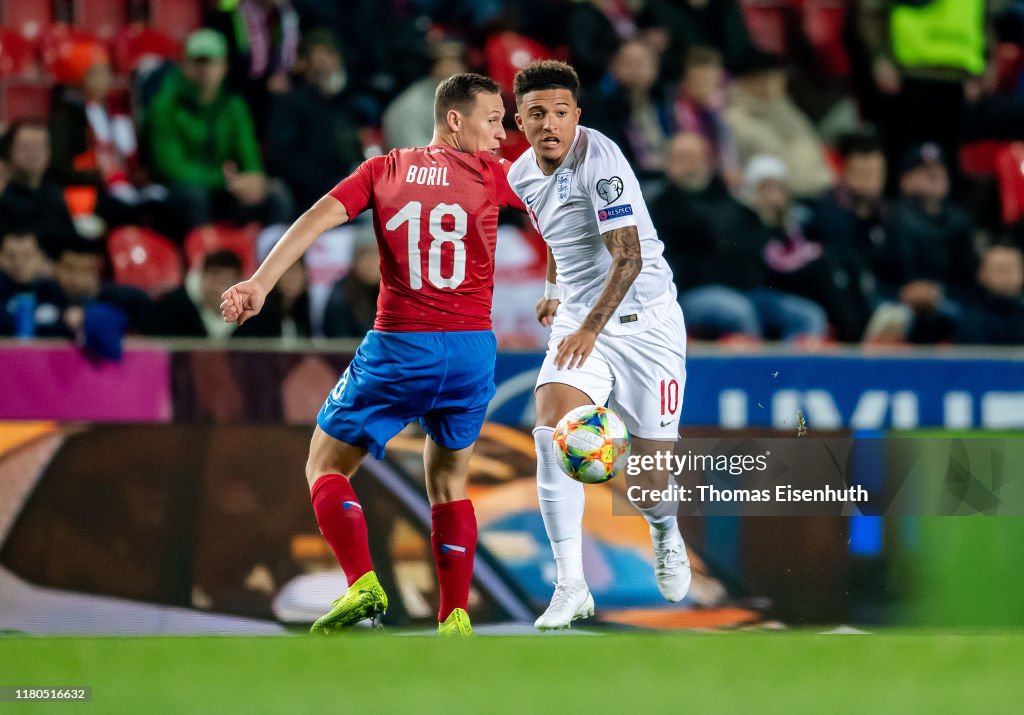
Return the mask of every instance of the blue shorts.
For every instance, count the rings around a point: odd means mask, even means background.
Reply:
[[[370,331],[318,414],[317,423],[325,433],[348,444],[364,447],[378,459],[383,457],[386,443],[413,420],[418,420],[426,432],[437,444],[453,450],[466,448],[475,442],[483,424],[487,406],[494,393],[495,337],[493,331],[437,332],[388,332]]]

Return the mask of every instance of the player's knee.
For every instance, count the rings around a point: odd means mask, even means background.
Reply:
[[[463,500],[468,498],[466,487],[466,479],[448,475],[439,475],[427,480],[427,487],[428,499],[432,505],[440,504]]]
[[[320,460],[316,458],[316,455],[311,450],[306,463],[305,472],[307,483],[311,488],[320,477],[331,472],[323,466]]]
[[[574,408],[592,403],[591,398],[583,392],[570,386],[558,383],[547,383],[539,387],[535,393],[536,407],[536,427],[555,427],[565,414]]]
[[[305,472],[307,481],[311,488],[320,477],[329,474],[339,474],[348,478],[352,477],[357,468],[358,464],[335,459],[326,459],[311,452],[307,460]]]
[[[555,418],[556,411],[548,409],[543,411],[539,407],[537,408],[534,428],[554,428],[560,418]]]
[[[536,422],[535,427],[545,427],[554,428],[566,413],[578,405],[564,400],[557,399],[557,396],[550,396],[545,399],[538,395],[536,410]]]
[[[340,474],[350,479],[357,469],[365,453],[365,449],[344,444],[322,434],[316,434],[311,444],[305,470],[307,481],[311,488],[321,476],[328,474]]]

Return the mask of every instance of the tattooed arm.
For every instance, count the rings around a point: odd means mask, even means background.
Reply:
[[[566,365],[570,368],[582,366],[592,350],[598,335],[611,318],[642,269],[641,247],[636,226],[626,226],[601,235],[612,257],[611,268],[603,290],[580,329],[560,342],[555,362],[559,370]]]

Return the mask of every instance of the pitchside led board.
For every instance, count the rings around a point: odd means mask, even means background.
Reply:
[[[733,354],[690,346],[682,408],[683,426],[768,427],[793,433],[801,415],[811,430],[862,429],[1024,429],[1024,361],[1019,350],[942,349],[929,351],[875,353],[840,349],[818,354],[769,353]],[[234,351],[217,349],[192,352],[146,346],[129,348],[122,363],[96,365],[71,348],[5,343],[0,350],[5,369],[0,372],[0,419],[37,419],[161,421],[189,421],[308,422],[352,356],[350,351]],[[489,407],[489,420],[508,425],[533,425],[533,390],[543,354],[533,351],[501,351],[496,364],[496,393]],[[298,401],[291,394],[312,394],[307,410],[289,408]]]
[[[770,353],[732,354],[698,348],[688,354],[682,418],[683,426],[762,427],[796,431],[800,412],[810,427],[821,430],[850,429],[914,429],[924,427],[955,429],[1024,429],[1024,362],[1021,350],[940,350],[908,354],[838,350],[821,354]],[[499,422],[526,424],[532,419],[532,395],[538,358],[531,354],[502,354],[497,365],[497,393],[490,407],[490,417]]]

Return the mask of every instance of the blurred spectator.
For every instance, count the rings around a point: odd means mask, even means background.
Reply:
[[[890,158],[898,158],[911,145],[930,141],[938,143],[947,157],[953,158],[960,142],[978,139],[1014,139],[1024,137],[1024,99],[1018,95],[996,95],[998,72],[988,20],[993,12],[1006,3],[999,0],[932,0],[928,2],[889,0],[861,0],[859,23],[862,38],[872,62],[871,71],[877,96],[868,98],[869,108],[876,103],[879,109],[878,123],[885,129]]]
[[[887,170],[885,157],[879,140],[870,134],[857,133],[843,136],[838,144],[843,164],[839,185],[824,196],[815,209],[813,236],[824,246],[825,250],[845,271],[851,280],[859,282],[861,294],[865,297],[864,309],[874,308],[880,300],[894,298],[899,288],[900,272],[899,258],[887,226],[888,213],[884,198]],[[862,338],[867,316],[862,314],[856,334],[839,335],[840,339],[858,340]]]
[[[672,268],[677,285],[681,293],[706,283],[723,284],[744,291],[763,285],[766,273],[762,253],[767,237],[756,215],[732,196],[714,169],[710,146],[702,135],[695,133],[679,133],[669,141],[666,169],[669,184],[663,193],[652,203],[652,214],[665,247],[665,254]]]
[[[565,36],[569,45],[569,61],[575,68],[585,89],[597,84],[603,77],[611,63],[616,50],[617,43],[633,39],[638,32],[630,2],[626,0],[583,0],[574,4],[570,13]]]
[[[723,116],[725,76],[721,55],[715,48],[697,46],[691,49],[687,54],[685,69],[671,108],[671,119],[675,129],[680,132],[695,132],[701,134],[711,146],[716,169],[731,188],[737,187],[742,179],[742,170],[735,144]]]
[[[338,39],[348,65],[350,81],[361,90],[370,90],[384,97],[391,97],[398,87],[404,87],[422,75],[425,53],[425,35],[430,26],[428,17],[419,11],[419,0],[363,0],[344,2],[336,0],[291,0],[300,15],[303,32],[313,28],[329,28]]]
[[[735,80],[729,91],[725,118],[735,140],[741,162],[747,163],[758,154],[778,156],[789,170],[790,189],[800,198],[811,198],[819,195],[832,184],[833,176],[826,159],[825,149],[809,119],[799,110],[788,95],[786,70],[776,58],[762,56],[760,61]]]
[[[46,337],[71,337],[71,330],[65,325],[63,317],[64,300],[59,285],[47,276],[47,262],[35,235],[29,231],[10,229],[0,233],[0,336],[17,335],[21,337],[41,336]]]
[[[957,342],[979,344],[1024,345],[1024,255],[1018,247],[1006,245],[993,245],[983,252],[977,278],[977,285],[965,302],[963,313],[957,333]]]
[[[358,111],[358,100],[346,87],[348,82],[343,59],[331,34],[324,30],[314,30],[303,38],[300,59],[302,74],[295,88],[274,98],[268,127],[267,154],[270,171],[285,182],[299,207],[308,208],[355,168],[364,159],[359,129],[369,124],[366,111]]]
[[[291,265],[278,282],[272,294],[274,301],[280,303],[277,307],[281,316],[282,324],[282,337],[287,339],[308,338],[312,335],[308,275],[305,262],[301,260]]]
[[[896,294],[900,274],[899,259],[888,231],[887,220],[888,213],[884,193],[888,172],[887,162],[880,142],[875,136],[865,133],[851,133],[840,138],[838,150],[842,158],[842,170],[838,185],[827,193],[817,205],[815,212],[815,234],[829,251],[862,258],[877,282],[876,289],[889,298]]]
[[[696,46],[713,46],[723,54],[726,68],[731,72],[740,71],[750,62],[755,50],[741,9],[737,0],[648,0],[638,15],[638,24],[646,28],[654,27],[667,29],[669,37],[667,47],[662,59],[662,78],[673,85],[681,76],[685,57],[690,48]]]
[[[242,99],[224,88],[226,45],[222,36],[209,28],[192,32],[186,43],[182,69],[167,75],[147,114],[149,118],[148,134],[155,171],[170,185],[171,199],[181,224],[177,233],[181,237],[193,227],[223,218],[244,222],[254,220],[267,224],[288,222],[292,215],[291,199],[283,185],[268,180],[264,172],[250,114]]]
[[[789,185],[789,172],[780,158],[768,155],[760,155],[753,158],[747,165],[741,190],[744,199],[757,213],[770,236],[764,254],[769,271],[769,283],[780,290],[807,298],[825,309],[837,339],[845,341],[859,341],[871,309],[858,276],[852,276],[837,257],[825,252],[821,244],[807,237],[813,226],[813,213],[806,207],[794,201]]]
[[[167,192],[162,186],[149,184],[138,166],[136,137],[131,113],[111,96],[112,76],[109,56],[101,44],[88,40],[72,42],[64,59],[66,86],[61,89],[50,119],[52,146],[52,176],[60,185],[86,187],[93,192],[95,212],[108,226],[142,222],[141,204],[159,202],[166,198]]]
[[[10,178],[9,171],[8,162],[4,156],[0,153],[0,195],[2,195],[5,191]],[[6,139],[4,135],[0,135],[0,150],[2,150]],[[0,223],[0,231],[4,227]]]
[[[644,41],[633,40],[623,43],[615,53],[608,73],[596,91],[588,124],[605,134],[617,144],[638,173],[660,171],[663,167],[668,120],[652,93],[657,77],[657,59],[653,49]]]
[[[46,124],[39,120],[22,119],[14,121],[0,142],[0,158],[6,165],[7,183],[0,197],[0,222],[34,235],[48,257],[56,257],[65,243],[78,237],[61,190],[56,184],[44,179],[50,163],[50,135]]]
[[[464,47],[460,42],[442,41],[431,46],[431,70],[429,74],[410,85],[389,104],[383,115],[383,129],[387,149],[427,146],[433,135],[433,106],[435,92],[438,84],[452,75],[467,71],[464,61]]]
[[[118,308],[127,318],[127,329],[133,332],[141,332],[144,328],[152,302],[144,292],[132,287],[114,284],[102,280],[103,255],[100,246],[92,242],[78,241],[66,244],[54,267],[54,276],[70,306],[84,307],[95,302],[101,302]]]
[[[973,243],[971,218],[964,211],[949,201],[950,180],[941,148],[937,144],[929,143],[910,148],[903,158],[900,175],[901,195],[890,216],[890,233],[899,257],[900,271],[899,301],[913,312],[914,318],[910,339],[914,342],[933,342],[949,340],[959,311],[954,299],[964,296],[973,284],[978,262]]]
[[[671,184],[651,206],[652,217],[665,244],[666,257],[673,269],[689,331],[696,337],[715,338],[737,334],[756,339],[767,337],[787,339],[824,336],[827,326],[825,312],[811,301],[768,288],[767,269],[761,254],[769,236],[754,213],[734,199],[714,170],[710,147],[704,137],[696,133],[676,134],[669,142],[666,171]]]
[[[271,95],[289,90],[289,75],[296,63],[300,35],[299,18],[289,0],[219,0],[216,11],[208,17],[208,26],[227,38],[228,74],[228,85],[243,96],[256,123],[258,136],[262,136],[264,118],[268,115]]]
[[[201,270],[189,272],[183,286],[169,293],[157,301],[151,314],[147,332],[152,335],[183,337],[205,337],[220,339],[231,337],[281,337],[281,317],[274,311],[266,311],[246,321],[242,326],[224,321],[220,308],[223,292],[242,279],[242,264],[238,256],[230,250],[219,250],[206,256]]]
[[[352,263],[348,274],[336,283],[331,289],[324,316],[324,335],[329,338],[354,337],[363,337],[373,326],[376,314],[380,283],[379,253],[376,243],[363,243],[356,246],[353,252]]]
[[[28,286],[37,281],[48,277],[49,271],[46,256],[42,251],[35,235],[30,231],[12,228],[4,230],[0,238],[0,271],[8,281],[18,286]]]

